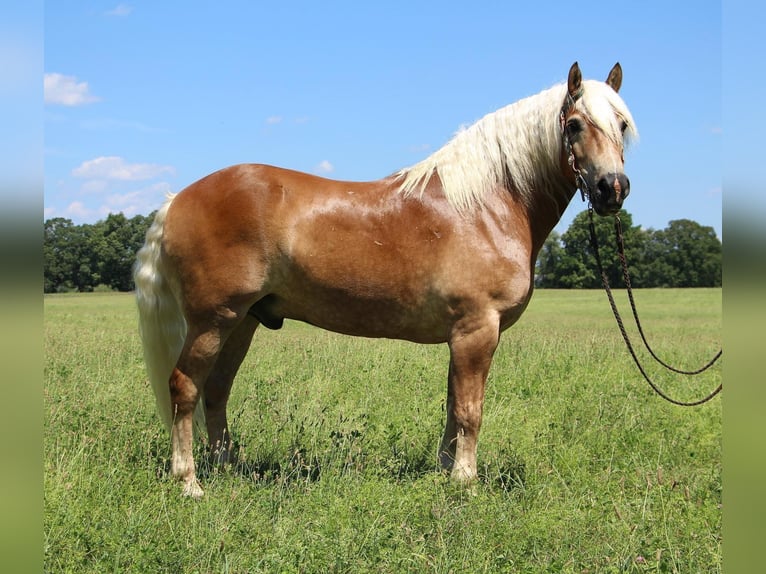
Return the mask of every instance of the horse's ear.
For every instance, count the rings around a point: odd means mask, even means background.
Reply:
[[[568,93],[572,100],[577,100],[581,94],[582,88],[582,75],[577,62],[574,62],[569,70],[568,79]]]
[[[621,66],[618,61],[610,71],[608,76],[605,82],[616,92],[618,92],[621,86],[622,80],[623,75]]]

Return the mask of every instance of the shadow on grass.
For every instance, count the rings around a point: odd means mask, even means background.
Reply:
[[[260,456],[250,460],[239,457],[225,467],[227,471],[238,475],[245,479],[264,485],[302,483],[318,482],[323,476],[364,475],[372,475],[396,481],[410,481],[441,471],[435,463],[424,459],[417,460],[377,459],[365,456],[360,452],[352,455],[335,456],[339,453],[320,453],[308,452],[302,449],[295,449],[290,456]],[[198,474],[202,478],[217,472],[218,464],[208,458],[200,467]]]
[[[526,486],[526,463],[517,456],[508,456],[501,459],[480,465],[479,473],[479,481],[493,488],[501,490],[507,493],[514,491],[523,491]]]
[[[205,444],[197,444],[194,454],[198,478],[205,483],[221,473],[239,476],[244,480],[264,486],[315,483],[321,480],[323,476],[334,477],[346,475],[370,476],[403,483],[415,481],[430,475],[440,475],[449,481],[449,473],[437,463],[435,453],[415,450],[406,452],[399,452],[395,449],[385,455],[365,454],[363,448],[342,450],[316,451],[298,447],[287,453],[264,453],[253,458],[246,458],[240,445],[235,440],[233,461],[222,465],[211,454]],[[517,454],[503,450],[483,462],[479,461],[478,482],[492,489],[509,493],[513,491],[524,491],[526,484],[526,463]],[[170,459],[156,441],[150,448],[158,478],[170,478]]]
[[[253,460],[238,459],[221,466],[200,450],[197,454],[197,477],[204,483],[215,479],[221,473],[240,477],[243,481],[262,486],[273,486],[288,487],[294,485],[318,483],[323,477],[351,476],[371,476],[396,483],[409,483],[431,475],[440,475],[446,483],[450,482],[449,473],[431,460],[406,461],[391,459],[341,465],[324,461],[317,455],[296,451],[289,458],[271,457],[260,457]],[[508,494],[525,491],[526,475],[526,464],[518,459],[500,460],[481,465],[477,482],[488,488]],[[164,457],[156,457],[157,477],[164,479],[170,479],[170,461]]]

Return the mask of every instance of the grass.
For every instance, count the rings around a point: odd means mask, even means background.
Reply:
[[[279,332],[259,331],[233,389],[229,412],[241,462],[221,470],[205,464],[202,446],[197,453],[205,496],[200,502],[180,498],[180,486],[167,476],[170,442],[155,412],[151,391],[145,380],[132,297],[125,294],[62,295],[45,297],[44,564],[48,572],[618,572],[721,572],[721,399],[694,410],[668,405],[650,391],[629,359],[602,293],[587,291],[538,291],[521,321],[504,334],[490,374],[479,451],[480,481],[469,487],[454,486],[436,467],[436,450],[443,426],[448,353],[445,347],[344,337],[292,322]],[[721,290],[640,290],[636,295],[645,330],[661,357],[689,368],[704,362],[720,345]],[[720,382],[720,367],[692,380],[650,369],[651,374],[673,395],[683,400],[701,396]]]

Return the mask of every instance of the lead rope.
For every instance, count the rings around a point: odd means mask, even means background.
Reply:
[[[694,370],[684,370],[673,367],[662,360],[658,357],[649,344],[646,338],[639,319],[632,291],[631,282],[625,255],[624,248],[623,234],[619,217],[615,215],[615,221],[614,225],[616,241],[618,248],[618,254],[620,261],[627,292],[634,319],[642,340],[646,348],[651,355],[657,362],[670,371],[680,374],[693,376],[701,373],[713,366],[722,355],[722,349],[706,364],[701,368]]]
[[[679,406],[696,406],[706,403],[722,391],[722,383],[708,395],[699,400],[687,402],[676,400],[666,394],[651,380],[641,364],[634,350],[613,297],[609,283],[601,261],[595,230],[592,207],[589,205],[589,225],[591,244],[593,249],[603,286],[606,292],[612,311],[626,345],[633,360],[643,377],[654,391],[666,401]],[[615,229],[617,236],[618,250],[628,293],[634,317],[643,341],[653,358],[670,370],[681,374],[692,375],[698,374],[710,368],[722,355],[722,350],[705,366],[695,371],[685,371],[671,367],[659,359],[649,346],[639,322],[630,284],[630,280],[624,253],[620,220],[615,214]]]

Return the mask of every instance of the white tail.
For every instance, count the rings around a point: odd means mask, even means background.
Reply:
[[[171,428],[174,416],[171,405],[169,385],[169,379],[183,346],[187,331],[187,324],[177,297],[167,279],[162,257],[161,245],[166,215],[175,195],[170,195],[162,207],[158,210],[154,220],[147,232],[144,246],[138,251],[134,272],[134,278],[139,316],[139,327],[148,377],[154,392],[158,411],[167,429]],[[195,421],[203,429],[205,425],[203,403],[203,398],[198,403],[195,413]]]

